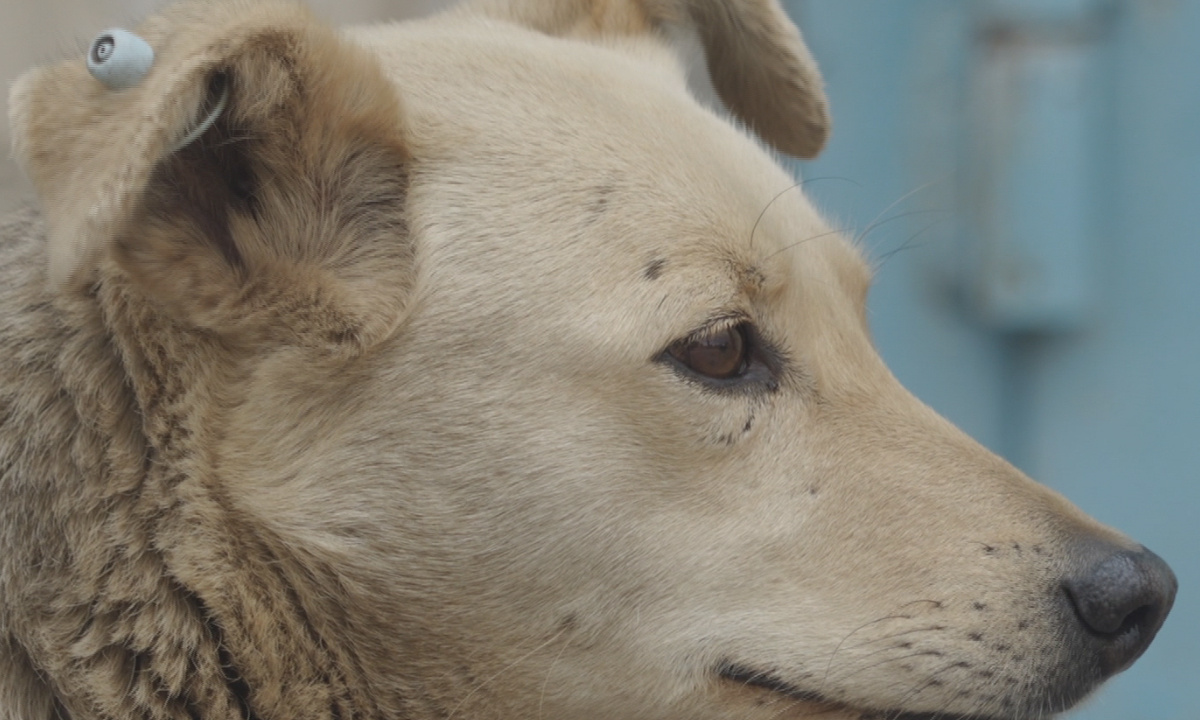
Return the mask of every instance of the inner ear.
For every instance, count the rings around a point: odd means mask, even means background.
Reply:
[[[252,162],[255,152],[255,140],[245,127],[240,129],[226,116],[209,117],[223,104],[228,104],[232,81],[226,72],[215,72],[209,80],[205,108],[198,122],[210,124],[199,136],[184,144],[155,168],[145,199],[145,211],[149,217],[166,219],[175,214],[185,214],[185,224],[200,229],[205,242],[210,242],[231,270],[239,273],[245,270],[244,260],[233,235],[231,219],[234,215],[251,216],[256,214],[258,179]]]
[[[249,276],[247,263],[235,231],[240,219],[258,216],[260,173],[253,162],[261,144],[247,123],[236,121],[231,107],[244,91],[229,70],[214,71],[207,79],[205,96],[192,123],[207,124],[200,134],[160,159],[153,169],[140,202],[125,231],[114,238],[114,257],[152,297],[173,313],[202,326],[220,326],[218,317],[210,317],[237,295]],[[224,98],[226,107],[215,119],[207,116]]]
[[[205,96],[194,114],[204,132],[158,161],[132,218],[114,240],[114,259],[163,309],[185,322],[226,336],[312,344],[356,353],[390,333],[404,315],[413,278],[413,252],[406,224],[407,154],[400,134],[403,108],[373,59],[340,44],[309,52],[269,38],[207,75]],[[221,110],[209,124],[213,107]]]

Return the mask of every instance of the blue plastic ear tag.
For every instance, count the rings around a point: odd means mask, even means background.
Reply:
[[[107,87],[114,90],[120,90],[135,86],[147,75],[154,61],[154,51],[143,39],[123,29],[113,28],[102,33],[93,41],[87,55],[87,66],[90,73]]]

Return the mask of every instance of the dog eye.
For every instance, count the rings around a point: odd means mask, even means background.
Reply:
[[[717,330],[704,335],[691,337],[677,341],[667,348],[667,353],[681,364],[699,375],[714,379],[727,379],[744,373],[748,365],[748,344],[744,324]]]

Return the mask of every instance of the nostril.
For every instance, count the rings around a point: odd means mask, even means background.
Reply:
[[[1063,582],[1063,589],[1083,626],[1101,642],[1101,663],[1107,675],[1125,668],[1142,654],[1163,622],[1173,603],[1177,585],[1175,577],[1169,567],[1155,554],[1146,550],[1132,551],[1122,549],[1110,552],[1087,564]]]
[[[1116,635],[1121,635],[1135,629],[1140,630],[1154,623],[1156,617],[1160,611],[1158,607],[1153,605],[1144,605],[1137,608],[1127,615],[1115,632]]]

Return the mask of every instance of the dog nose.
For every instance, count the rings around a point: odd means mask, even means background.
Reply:
[[[1177,588],[1177,580],[1169,566],[1158,556],[1145,548],[1131,550],[1102,543],[1089,544],[1076,572],[1063,581],[1063,587],[1078,618],[1097,643],[1101,670],[1106,677],[1121,671],[1130,665],[1145,651],[1164,621],[1173,604]]]

